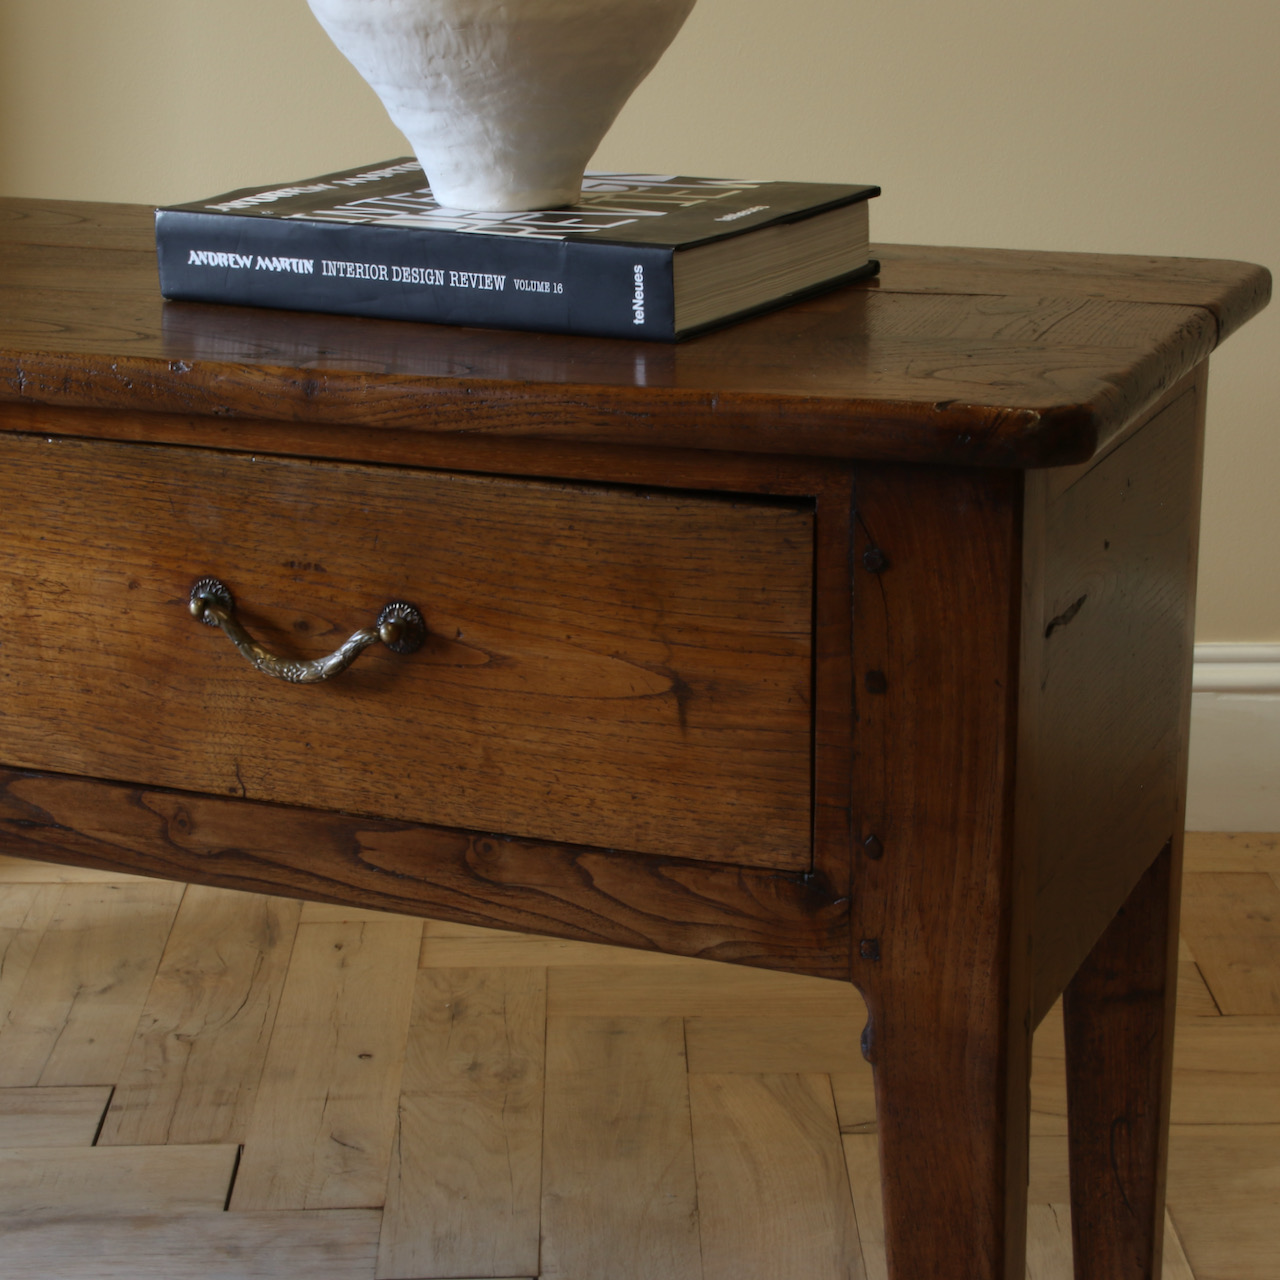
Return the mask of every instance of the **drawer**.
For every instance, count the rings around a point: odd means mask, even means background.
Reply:
[[[181,448],[14,436],[0,439],[0,763],[606,848],[788,869],[807,867],[811,852],[813,511],[806,503],[316,462]],[[187,611],[192,582],[207,574],[227,583],[247,630],[272,651],[308,659],[329,652],[394,598],[417,604],[429,627],[424,648],[406,657],[375,643],[343,674],[323,684],[292,685],[255,671],[216,628],[201,626]]]

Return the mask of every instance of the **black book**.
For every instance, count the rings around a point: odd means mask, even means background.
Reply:
[[[880,193],[876,187],[589,172],[578,205],[516,214],[443,209],[434,201],[419,163],[406,158],[281,186],[249,189],[155,211],[161,290],[166,298],[445,323],[670,341],[877,271],[868,253],[867,199]]]

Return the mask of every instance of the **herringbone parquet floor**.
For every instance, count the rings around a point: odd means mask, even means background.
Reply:
[[[0,1277],[367,1280],[544,1277],[569,1280],[872,1280],[883,1276],[871,1080],[857,1049],[863,1009],[852,991],[816,980],[0,858]],[[1280,1272],[1280,836],[1190,836],[1170,1164],[1166,1280],[1273,1280]],[[1052,1013],[1036,1036],[1029,1269],[1030,1280],[1069,1280],[1062,1029]]]

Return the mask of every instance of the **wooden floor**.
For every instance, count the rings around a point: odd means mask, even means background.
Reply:
[[[856,1046],[864,1015],[855,994],[833,983],[410,919],[0,859],[0,1277],[338,1280],[539,1276],[567,1280],[852,1280],[884,1276],[871,1079]],[[1273,1280],[1280,1272],[1280,836],[1191,836],[1185,903],[1165,1280]],[[1036,1034],[1029,1278],[1069,1280],[1062,1027],[1055,1012]]]

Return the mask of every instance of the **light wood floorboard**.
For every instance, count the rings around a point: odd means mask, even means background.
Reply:
[[[0,880],[0,1030],[8,1024],[13,1008],[41,942],[46,927],[53,916],[60,892],[56,884],[6,884]]]
[[[40,884],[101,883],[156,883],[151,878],[116,872],[64,865],[0,855],[0,884],[36,883]]]
[[[1184,862],[1185,874],[1208,872],[1249,872],[1280,873],[1280,833],[1213,833],[1189,832],[1186,836]]]
[[[1031,1204],[1028,1214],[1028,1247],[1027,1280],[1074,1280],[1071,1246],[1071,1213],[1069,1203],[1057,1204]],[[1164,1262],[1162,1280],[1195,1280],[1171,1219],[1166,1213],[1164,1240]]]
[[[48,1146],[64,1147],[93,1145],[112,1093],[109,1087],[68,1087],[0,1088],[0,1148]]]
[[[1175,1031],[1174,1080],[1172,1118],[1174,1124],[1247,1124],[1280,1122],[1280,1018],[1184,1017],[1180,1012]],[[1034,1043],[1032,1094],[1033,1133],[1066,1135],[1066,1076],[1060,1004],[1051,1011],[1037,1031]]]
[[[1258,872],[1192,873],[1186,877],[1181,931],[1222,1014],[1280,1016],[1280,887],[1270,873]]]
[[[417,923],[395,918],[385,922],[348,922],[299,925],[292,959],[244,1145],[244,1154],[232,1201],[235,1210],[381,1207],[384,1202],[420,939]]]
[[[857,1048],[866,1013],[854,992],[831,982],[347,908],[200,889],[0,857],[0,1270],[0,1278],[73,1280],[671,1280],[885,1280],[872,1074]],[[1180,968],[1164,1280],[1276,1280],[1280,1255],[1280,1020],[1271,1001],[1280,979],[1272,905],[1280,870],[1280,835],[1190,835]],[[1036,1033],[1034,1052],[1028,1280],[1071,1280],[1061,1011],[1053,1010]]]
[[[873,1076],[870,1068],[860,1056],[853,1060],[853,1069],[838,1073],[832,1073],[830,1077],[841,1132],[845,1134],[876,1134],[878,1127]]]
[[[420,929],[425,922],[406,916],[348,905],[312,902],[300,903],[301,914],[299,922],[303,924],[355,922],[377,923],[384,924],[392,920],[410,921],[415,928]]]
[[[734,1280],[755,1273],[777,1280],[864,1280],[858,1234],[829,1079],[818,1074],[696,1075],[689,1077],[704,1280]]]
[[[533,1275],[539,1268],[539,1254],[546,1003],[544,970],[533,968],[425,969],[418,976],[399,1106],[399,1121],[391,1163],[378,1265],[378,1280],[423,1280],[430,1277]]]
[[[355,1210],[225,1214],[72,1215],[51,1219],[0,1217],[0,1280],[369,1280],[373,1278],[381,1213]]]
[[[862,1058],[859,1043],[865,1018],[782,1017],[772,1018],[744,1017],[689,1017],[686,1024],[689,1072],[712,1074],[816,1073],[827,1074],[849,1072],[857,1062],[864,1064],[869,1079],[871,1070]]]
[[[424,967],[583,966],[602,966],[635,968],[660,967],[665,970],[678,969],[690,970],[696,975],[703,973],[705,962],[654,952],[529,935],[501,934],[491,937],[428,932],[424,933],[419,963]]]
[[[1264,1280],[1280,1271],[1280,1125],[1176,1126],[1170,1136],[1169,1177],[1169,1210],[1196,1280]]]
[[[106,1144],[243,1142],[265,1059],[292,949],[301,904],[291,900],[191,886],[185,895],[123,1067],[99,1141]]]
[[[859,1238],[859,1254],[866,1280],[887,1280],[887,1270],[880,1172],[878,1136],[874,1133],[843,1134],[842,1142],[855,1212],[856,1227]]]
[[[114,1084],[120,1072],[183,893],[183,885],[154,881],[64,884],[0,1033],[0,1087]]]
[[[543,1160],[541,1275],[549,1280],[658,1280],[701,1280],[703,1274],[698,1233],[698,1209],[682,1019],[675,1017],[547,1017],[545,1126]]]
[[[548,973],[548,1014],[596,1017],[608,1016],[642,1017],[826,1016],[865,1022],[864,1005],[854,988],[837,982],[710,962],[669,970],[643,966],[549,968]]]
[[[222,1212],[230,1189],[238,1148],[229,1145],[122,1147],[40,1147],[0,1149],[0,1203],[5,1214],[26,1214],[178,1213],[196,1210]]]

